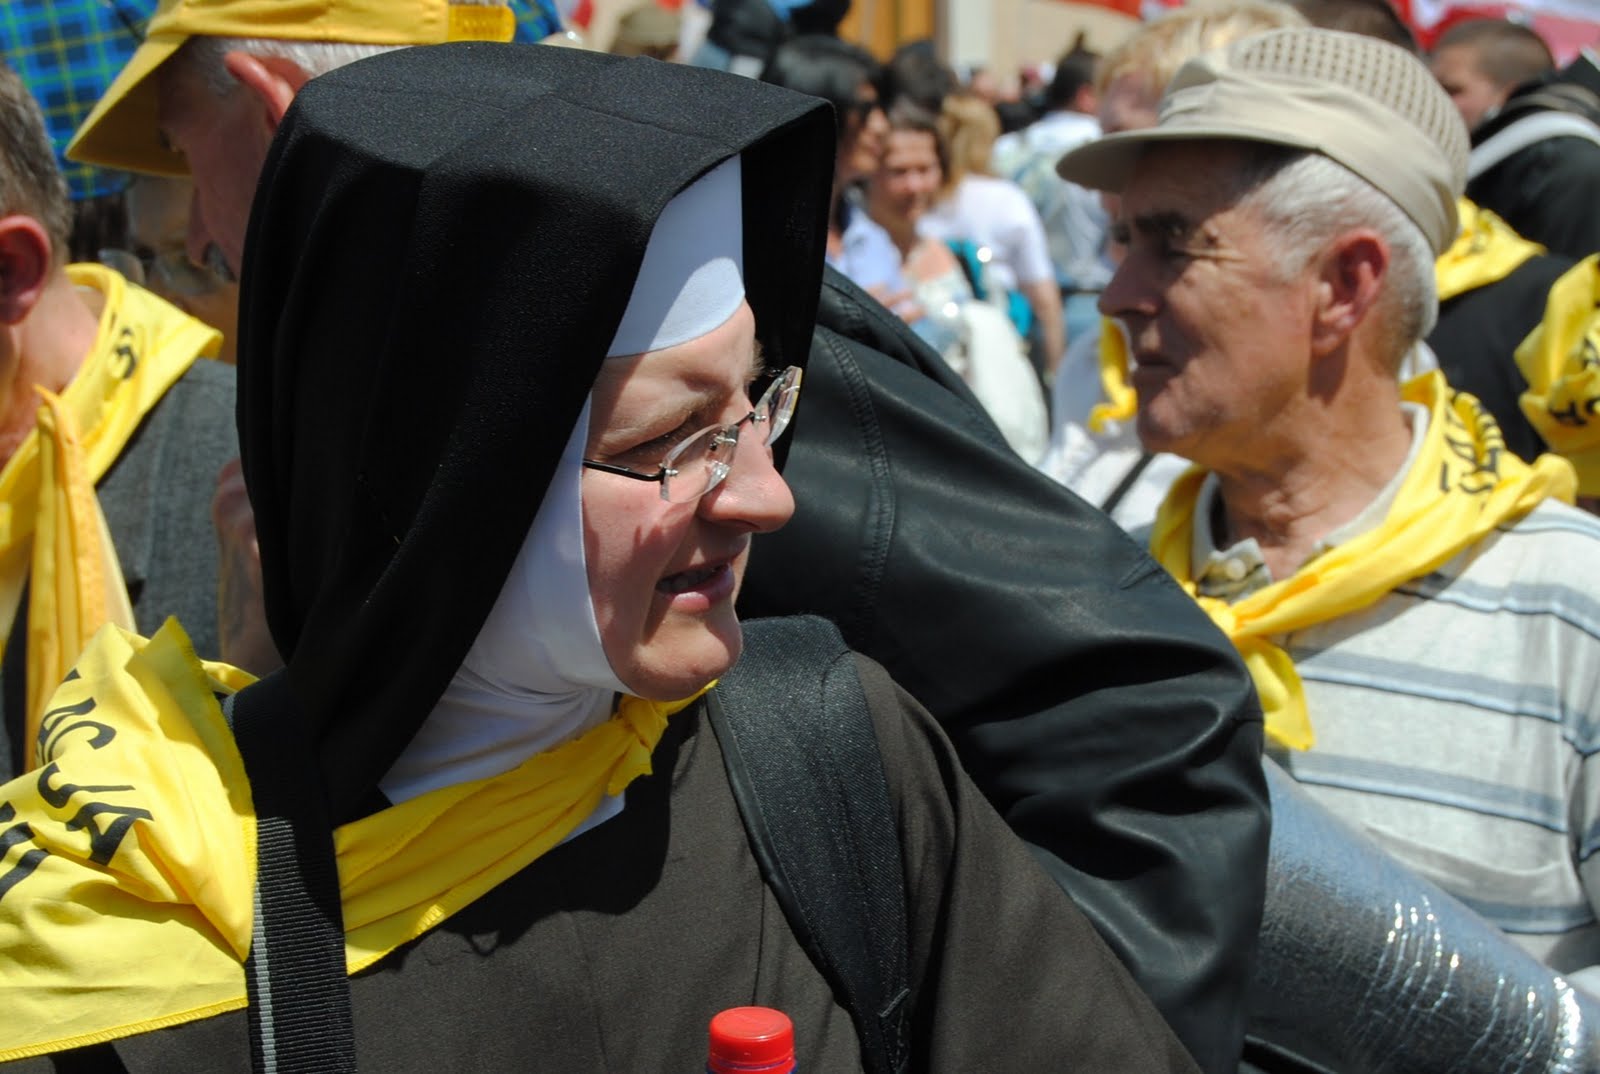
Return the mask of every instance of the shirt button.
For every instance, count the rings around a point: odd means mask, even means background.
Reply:
[[[1249,574],[1249,569],[1241,559],[1235,558],[1228,558],[1223,565],[1223,572],[1227,579],[1234,582],[1242,581]]]

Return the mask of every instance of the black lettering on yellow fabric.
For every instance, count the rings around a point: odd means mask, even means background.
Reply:
[[[33,872],[44,859],[49,856],[49,852],[40,846],[24,852],[11,868],[0,874],[0,900],[4,899],[9,891]],[[0,829],[0,863],[4,860],[13,847],[31,842],[33,838],[32,828],[24,822]],[[6,824],[16,817],[15,808],[9,803],[0,803],[0,824]]]
[[[124,363],[124,367],[116,374],[123,379],[127,379],[132,376],[138,364],[138,356],[133,346],[134,333],[130,327],[124,326],[120,331],[113,351],[115,358]]]
[[[1547,406],[1547,412],[1552,419],[1562,425],[1577,427],[1584,427],[1589,423],[1580,412],[1576,400],[1570,400],[1564,409],[1559,409],[1553,406]]]
[[[108,864],[134,820],[153,819],[153,814],[143,809],[116,805],[104,802],[90,801],[81,807],[65,826],[71,831],[86,830],[90,833],[91,860],[98,864]],[[79,785],[68,782],[53,787],[51,781],[59,772],[59,764],[53,761],[38,773],[37,792],[51,806],[58,809],[65,808],[73,795],[82,792],[94,794],[125,792],[135,790],[132,785]],[[98,817],[109,815],[117,817],[104,828],[98,826]]]
[[[108,864],[125,837],[128,829],[135,820],[154,818],[148,810],[99,802],[89,802],[83,806],[67,824],[68,831],[86,830],[90,833],[91,860],[97,864],[104,865]],[[99,825],[99,817],[110,816],[115,818],[102,829]]]
[[[99,793],[104,792],[125,792],[135,789],[130,785],[79,785],[65,782],[57,786],[52,786],[50,780],[59,773],[59,763],[53,761],[40,771],[37,781],[37,789],[42,798],[54,808],[64,808],[74,794],[81,792]]]
[[[1478,411],[1477,428],[1471,430],[1452,406],[1445,410],[1446,425],[1463,435],[1457,437],[1445,432],[1444,441],[1454,459],[1446,458],[1440,465],[1440,488],[1441,492],[1460,491],[1473,496],[1491,491],[1499,481],[1500,460],[1505,448],[1504,438],[1485,411]]]
[[[36,753],[40,760],[48,760],[54,757],[62,737],[75,730],[89,730],[93,732],[89,745],[98,750],[111,742],[115,737],[115,731],[107,725],[98,721],[82,720],[67,725],[68,718],[86,715],[96,707],[97,703],[91,696],[76,704],[63,706],[47,711],[41,719],[39,730],[36,737]]]

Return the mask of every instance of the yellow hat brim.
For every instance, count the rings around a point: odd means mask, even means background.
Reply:
[[[140,45],[76,132],[65,153],[72,160],[111,168],[171,176],[189,176],[187,158],[164,145],[160,132],[156,72],[188,38],[187,34],[152,34]]]

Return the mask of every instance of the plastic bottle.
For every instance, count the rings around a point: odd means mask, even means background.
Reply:
[[[792,1021],[782,1012],[771,1008],[750,1006],[725,1009],[712,1018],[709,1026],[708,1074],[793,1074],[796,1070]]]

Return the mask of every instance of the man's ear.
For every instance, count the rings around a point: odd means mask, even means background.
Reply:
[[[266,110],[271,129],[275,131],[299,89],[309,80],[309,76],[294,62],[282,58],[257,56],[239,49],[225,53],[224,64],[229,73],[260,100]]]
[[[1319,269],[1316,307],[1312,331],[1313,353],[1319,357],[1337,350],[1354,334],[1380,298],[1390,264],[1390,251],[1387,241],[1377,232],[1368,228],[1359,228],[1341,234],[1325,249]]]
[[[49,280],[53,264],[52,242],[45,228],[31,216],[15,214],[0,218],[0,323],[9,326],[20,324],[35,307]]]

